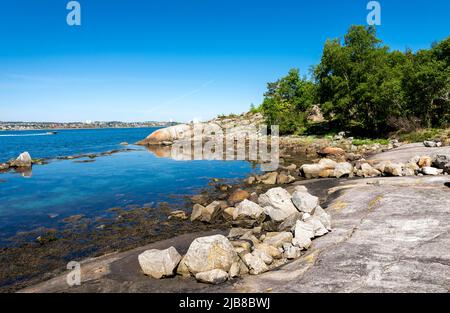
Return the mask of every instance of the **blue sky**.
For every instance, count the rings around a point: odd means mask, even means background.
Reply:
[[[319,62],[325,39],[342,36],[351,24],[366,24],[366,0],[315,1],[297,0],[111,0],[80,0],[82,26],[71,27],[66,24],[66,0],[2,0],[0,6],[0,120],[47,121],[121,120],[128,121],[167,120],[187,121],[194,118],[206,119],[222,113],[239,113],[248,110],[251,103],[260,104],[267,82],[276,80],[294,66],[304,74],[308,74],[309,67]],[[450,35],[450,0],[382,0],[382,25],[378,27],[379,37],[392,48],[403,50],[407,47],[414,49],[427,48],[433,42]]]

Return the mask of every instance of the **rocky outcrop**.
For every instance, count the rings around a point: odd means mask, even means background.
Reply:
[[[231,228],[227,237],[218,235],[197,238],[190,245],[186,255],[180,260],[177,257],[165,271],[164,263],[169,263],[168,251],[147,251],[138,257],[144,272],[153,277],[158,278],[172,274],[178,262],[177,274],[185,276],[193,276],[201,283],[218,284],[233,278],[248,274],[253,275],[259,275],[288,261],[301,257],[301,250],[306,249],[311,245],[311,239],[324,235],[331,230],[331,216],[319,206],[319,199],[309,193],[305,186],[295,186],[292,197],[287,190],[280,187],[270,189],[258,197],[258,204],[247,199],[240,202],[234,207],[228,207],[222,212],[233,225],[239,224],[244,226]],[[215,201],[207,207],[214,208],[209,210],[200,204],[195,204],[191,219],[207,221],[221,205],[221,201]],[[325,166],[333,166],[333,162],[321,162]],[[272,231],[267,228],[279,229],[281,231]]]
[[[143,140],[136,143],[139,145],[154,145],[172,142],[178,140],[190,138],[193,134],[193,126],[186,124],[182,124],[173,126],[157,130],[151,134]]]
[[[195,128],[206,130],[202,134],[202,139],[214,137],[218,140],[220,135],[213,130],[220,130],[228,136],[233,136],[242,135],[247,136],[260,135],[258,134],[253,134],[257,127],[264,122],[264,117],[260,114],[245,113],[244,114],[226,117],[218,117],[207,122],[197,123],[181,124],[157,130],[141,141],[137,142],[137,144],[146,146],[151,145],[171,145],[178,141],[190,140],[194,136]]]
[[[174,271],[181,259],[181,256],[173,246],[169,248],[164,250],[158,250],[154,249],[145,251],[138,256],[138,260],[142,270],[145,274],[154,278],[159,279],[163,277],[172,276],[174,273]]]
[[[18,168],[30,168],[32,165],[32,159],[29,153],[28,152],[24,152],[20,154],[16,159],[9,162],[9,167]]]

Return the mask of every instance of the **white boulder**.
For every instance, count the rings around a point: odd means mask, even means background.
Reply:
[[[292,214],[298,211],[297,210],[292,202],[290,194],[284,189],[280,187],[269,189],[265,194],[261,194],[258,199],[259,204],[264,208],[266,215],[269,215],[272,220],[277,221],[282,221]]]
[[[170,276],[174,274],[174,270],[177,266],[181,259],[181,256],[173,246],[169,248],[164,250],[160,250],[154,249],[148,250],[142,253],[138,256],[138,260],[142,270],[145,274],[154,278],[159,279],[166,276]]]
[[[234,249],[234,248],[230,241],[224,235],[212,235],[214,236],[200,237],[195,239],[191,244],[186,254],[183,258],[181,262],[187,268],[190,273],[194,275],[201,272],[209,271],[215,269],[220,269],[228,272],[232,264],[238,261],[238,256]]]

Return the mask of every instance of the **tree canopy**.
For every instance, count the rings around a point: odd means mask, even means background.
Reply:
[[[270,125],[279,124],[281,133],[290,133],[301,132],[306,125],[308,112],[314,104],[319,104],[326,118],[343,128],[357,128],[377,134],[394,130],[398,126],[394,121],[416,117],[422,127],[447,126],[450,122],[450,37],[433,45],[431,49],[414,52],[408,50],[404,52],[390,50],[376,35],[376,27],[351,26],[346,35],[342,38],[327,40],[324,46],[320,63],[314,67],[312,79],[300,78],[299,71],[295,69],[290,70],[288,75],[269,85],[260,109]]]

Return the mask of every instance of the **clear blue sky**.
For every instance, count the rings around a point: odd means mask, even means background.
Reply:
[[[66,0],[0,0],[0,120],[49,121],[120,120],[126,121],[169,120],[187,121],[195,118],[206,119],[222,113],[247,111],[251,103],[260,104],[267,81],[274,81],[293,67],[300,68],[302,73],[308,74],[308,68],[319,61],[325,39],[342,36],[351,24],[366,24],[366,0],[307,1],[302,0],[79,0],[82,8],[82,26],[70,28],[66,23]],[[379,36],[393,49],[426,48],[433,42],[450,35],[450,0],[382,0],[382,24],[378,29]]]

